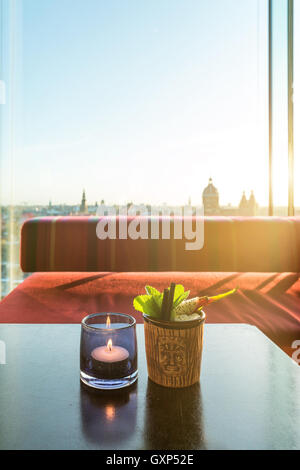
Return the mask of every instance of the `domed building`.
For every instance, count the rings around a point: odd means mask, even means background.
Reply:
[[[204,215],[211,215],[234,216],[256,216],[259,212],[259,207],[253,192],[252,190],[248,200],[244,190],[238,207],[234,207],[229,204],[226,206],[219,206],[219,193],[217,188],[213,185],[212,178],[210,178],[207,186],[203,191],[202,196],[204,211]]]
[[[220,213],[219,198],[219,194],[217,188],[213,185],[212,178],[210,178],[209,181],[208,186],[203,190],[202,197],[205,215],[213,215],[218,214]]]

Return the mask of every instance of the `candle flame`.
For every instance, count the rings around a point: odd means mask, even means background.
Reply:
[[[106,327],[109,328],[110,328],[111,324],[110,318],[111,317],[107,316]]]
[[[107,345],[107,349],[110,351],[112,351],[112,341],[113,340],[109,339]]]

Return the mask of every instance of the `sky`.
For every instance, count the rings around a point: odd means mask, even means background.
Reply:
[[[219,191],[221,204],[238,204],[244,189],[247,197],[253,189],[260,206],[268,203],[267,50],[267,0],[259,0],[108,0],[11,0],[9,13],[7,0],[1,0],[6,7],[4,43],[4,75],[7,81],[7,104],[2,112],[2,126],[5,131],[5,141],[2,145],[2,174],[11,176],[2,180],[1,195],[3,203],[9,202],[35,204],[78,203],[85,187],[88,204],[104,199],[108,203],[153,203],[185,204],[190,196],[193,204],[200,204],[202,192],[211,176]],[[283,165],[279,162],[275,168],[277,185],[275,201],[279,204],[285,203],[285,187],[282,183]]]

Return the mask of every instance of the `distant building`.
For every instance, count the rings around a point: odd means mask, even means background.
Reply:
[[[249,209],[251,213],[250,215],[251,215],[255,216],[257,212],[258,206],[254,195],[254,191],[252,189],[251,193],[248,204],[249,204]]]
[[[208,186],[203,190],[202,197],[205,215],[215,215],[220,213],[219,198],[219,194],[217,188],[213,185],[212,180],[210,177],[209,181]]]
[[[79,212],[80,212],[81,215],[85,215],[88,214],[88,209],[87,205],[86,200],[85,190],[83,190],[82,198]]]
[[[213,184],[211,177],[209,180],[208,186],[203,190],[202,197],[205,215],[216,215],[233,216],[237,215],[246,216],[255,216],[258,212],[258,205],[255,198],[253,190],[251,194],[248,201],[246,197],[245,192],[243,192],[242,197],[240,203],[238,207],[234,207],[229,204],[228,206],[219,206],[219,193],[216,187]]]
[[[239,205],[239,215],[246,216],[255,216],[257,212],[257,205],[253,191],[251,191],[251,195],[248,201],[247,199],[244,191]]]
[[[247,212],[248,208],[248,202],[245,195],[245,191],[244,190],[242,196],[239,206],[239,210],[241,214],[242,216],[243,214],[243,212]]]

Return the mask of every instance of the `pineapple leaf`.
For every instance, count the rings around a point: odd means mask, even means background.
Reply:
[[[176,298],[173,304],[173,310],[176,307],[189,296],[190,292],[191,291],[187,291],[183,292],[180,296]]]

